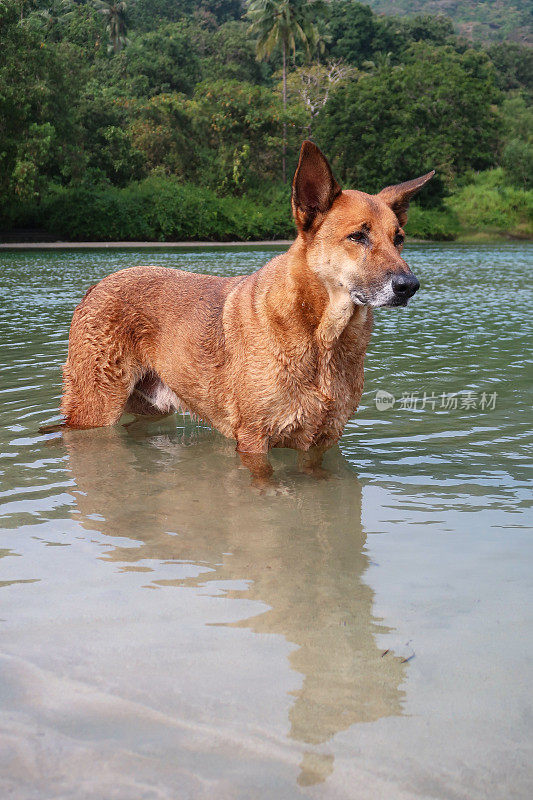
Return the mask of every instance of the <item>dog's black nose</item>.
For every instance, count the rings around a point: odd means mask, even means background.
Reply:
[[[392,278],[392,287],[396,295],[401,298],[407,299],[414,295],[419,288],[420,285],[418,279],[412,274],[400,273],[402,274],[397,275]]]

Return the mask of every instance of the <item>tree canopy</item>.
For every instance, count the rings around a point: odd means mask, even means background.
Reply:
[[[125,187],[154,176],[210,188],[221,196],[237,196],[283,185],[285,149],[288,175],[295,165],[301,139],[311,136],[327,151],[343,184],[370,190],[436,168],[438,176],[419,202],[436,205],[478,171],[499,167],[506,184],[527,189],[531,184],[532,145],[531,136],[532,49],[517,42],[476,44],[457,34],[451,21],[441,15],[383,16],[355,0],[304,3],[299,0],[135,0],[116,2],[87,0],[0,0],[0,197],[4,228],[31,203],[35,219],[48,198],[69,187]]]

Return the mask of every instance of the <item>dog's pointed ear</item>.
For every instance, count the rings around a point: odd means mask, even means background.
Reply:
[[[331,168],[327,160],[319,148],[310,141],[304,141],[301,148],[299,160],[294,177],[292,187],[292,202],[293,214],[298,228],[304,231],[308,231],[319,216],[328,212],[336,197],[342,192],[341,188],[333,176]]]
[[[409,203],[412,198],[435,174],[435,169],[431,172],[407,182],[402,183],[384,188],[377,196],[386,202],[396,215],[401,226],[403,227],[407,220],[407,214]]]

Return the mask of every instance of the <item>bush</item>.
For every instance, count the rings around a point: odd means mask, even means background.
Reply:
[[[290,209],[288,186],[265,185],[240,197],[228,196],[220,197],[210,189],[182,183],[176,177],[154,176],[122,188],[89,186],[51,187],[40,205],[34,200],[19,201],[16,205],[3,207],[0,226],[6,230],[38,226],[44,234],[71,241],[254,241],[268,239],[291,239],[296,235]],[[452,240],[460,236],[484,234],[533,237],[533,192],[508,185],[506,173],[500,168],[468,176],[468,183],[446,199],[443,209],[423,208],[416,204],[411,205],[406,230],[409,237],[423,239]]]
[[[405,227],[407,235],[410,237],[422,239],[430,239],[442,241],[454,240],[457,236],[459,231],[459,224],[456,215],[450,210],[423,209],[416,205],[411,205],[407,223]]]
[[[524,189],[533,189],[533,145],[529,142],[519,139],[512,139],[506,145],[503,151],[501,162],[508,180],[511,184]]]
[[[294,233],[288,197],[277,194],[268,204],[246,197],[219,197],[211,190],[181,183],[177,179],[169,177],[151,177],[123,188],[111,187],[79,187],[57,188],[44,199],[39,216],[43,227],[49,234],[75,241],[88,240],[101,241],[192,241],[197,240],[218,241],[290,238]]]
[[[533,237],[533,190],[526,190],[507,185],[504,171],[500,168],[479,173],[471,177],[472,182],[465,186],[446,200],[447,207],[457,215],[461,229],[465,232],[482,232],[523,237]]]

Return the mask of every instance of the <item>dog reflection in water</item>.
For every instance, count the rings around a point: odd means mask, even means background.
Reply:
[[[333,769],[333,757],[315,749],[352,725],[402,713],[402,683],[406,666],[392,652],[383,657],[375,636],[388,630],[373,614],[373,591],[363,578],[370,560],[364,551],[365,537],[361,522],[362,487],[338,449],[330,451],[326,464],[331,472],[330,481],[315,481],[296,472],[291,451],[278,450],[277,465],[285,483],[298,488],[285,496],[260,497],[250,492],[246,470],[241,467],[230,442],[209,431],[198,431],[192,448],[184,444],[175,428],[159,426],[156,436],[151,426],[66,432],[63,437],[75,486],[76,511],[83,528],[136,542],[108,549],[105,558],[134,570],[136,562],[181,560],[208,566],[212,570],[193,578],[153,581],[153,585],[204,586],[211,581],[247,581],[247,587],[226,596],[259,601],[270,608],[265,613],[232,624],[261,633],[280,635],[298,647],[289,656],[290,667],[303,676],[289,711],[289,737],[309,746],[304,754],[299,781],[300,785],[323,781]]]

